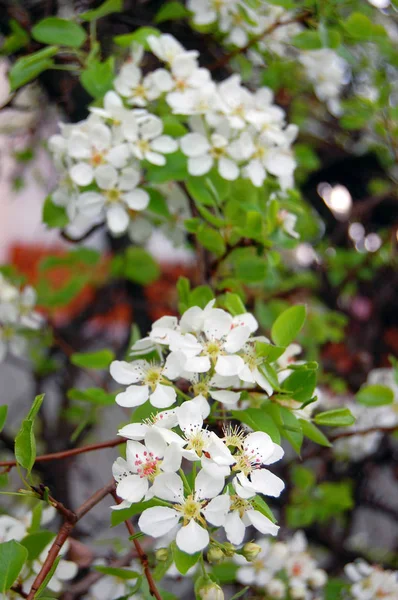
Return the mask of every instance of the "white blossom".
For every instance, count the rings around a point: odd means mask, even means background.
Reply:
[[[363,560],[359,560],[354,563],[347,564],[345,567],[345,572],[349,579],[353,582],[350,588],[350,595],[355,600],[372,600],[376,598],[383,598],[383,600],[396,600],[398,593],[398,571],[385,570],[377,566],[371,566]]]

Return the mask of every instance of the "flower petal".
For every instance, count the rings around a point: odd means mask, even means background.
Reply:
[[[283,490],[285,486],[284,482],[278,477],[269,471],[265,469],[254,470],[251,474],[251,481],[256,489],[256,491],[268,496],[279,497]]]
[[[116,403],[123,407],[131,407],[138,406],[144,404],[148,400],[149,396],[149,386],[146,385],[142,386],[136,385],[132,385],[127,388],[125,392],[119,393],[116,397]]]
[[[188,172],[193,176],[200,176],[206,174],[212,167],[214,162],[212,157],[208,154],[204,154],[197,157],[190,157],[188,160]]]
[[[113,361],[110,366],[110,373],[114,380],[118,383],[127,385],[130,384],[137,383],[143,379],[143,368],[147,365],[146,361],[138,360],[131,363],[124,361]]]
[[[215,526],[221,526],[225,523],[225,518],[229,510],[230,506],[230,496],[227,494],[223,494],[212,499],[202,511],[207,521],[211,524]]]
[[[233,511],[226,515],[224,526],[227,538],[229,542],[236,545],[240,545],[244,539],[245,531],[245,526],[239,515],[238,511]]]
[[[178,424],[183,432],[188,435],[193,434],[201,430],[203,425],[203,420],[200,409],[198,405],[192,401],[185,401],[181,406],[176,409]]]
[[[182,152],[189,157],[200,157],[206,154],[210,147],[208,140],[202,135],[198,133],[189,133],[181,138],[180,143]]]
[[[176,538],[176,543],[179,549],[188,554],[194,554],[204,549],[209,543],[209,533],[192,519],[189,524],[181,528],[178,532]]]
[[[146,509],[141,515],[139,519],[138,524],[142,532],[155,538],[160,537],[168,533],[179,521],[180,515],[176,510],[166,507],[159,506]]]
[[[227,335],[224,345],[225,350],[229,353],[234,353],[239,351],[247,341],[250,336],[251,332],[249,327],[243,326],[239,326],[232,329]]]
[[[152,488],[154,495],[161,499],[175,503],[182,503],[184,500],[183,482],[180,476],[175,473],[162,473],[156,477]]]
[[[264,515],[260,512],[256,510],[248,510],[245,515],[252,525],[259,531],[263,534],[268,534],[274,536],[278,534],[279,527]]]
[[[230,407],[235,407],[240,398],[241,392],[226,391],[222,390],[218,391],[212,391],[211,389],[210,393],[211,397],[216,400],[227,406],[232,406]]]
[[[129,222],[129,217],[124,207],[120,205],[115,204],[110,206],[106,211],[106,218],[108,227],[111,232],[116,235],[124,233],[127,229]]]
[[[69,173],[71,178],[73,182],[80,186],[86,186],[92,183],[94,175],[93,168],[86,163],[81,162],[75,165],[70,169]]]
[[[211,477],[208,472],[202,469],[197,475],[195,482],[195,497],[199,500],[213,498],[219,494],[223,488],[225,481],[223,477],[217,478]]]
[[[166,408],[170,406],[175,403],[176,399],[176,392],[171,386],[167,386],[162,384],[158,384],[155,390],[150,397],[150,401],[153,406],[157,408]]]
[[[228,376],[237,375],[244,366],[244,360],[239,356],[234,355],[232,356],[219,356],[216,363],[215,370],[217,374],[224,376]]]
[[[129,208],[135,210],[142,210],[146,209],[148,205],[150,200],[149,195],[145,190],[139,189],[134,190],[123,194],[123,199]]]
[[[133,503],[140,502],[145,495],[149,487],[148,480],[138,475],[133,474],[123,478],[117,486],[116,491],[117,495],[124,500]]]

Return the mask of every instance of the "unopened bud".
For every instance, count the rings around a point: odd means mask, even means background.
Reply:
[[[255,560],[255,559],[261,551],[261,547],[257,544],[252,542],[248,542],[243,546],[242,553],[246,560],[251,561]]]
[[[225,557],[225,555],[221,548],[217,546],[211,546],[207,554],[207,558],[210,563],[218,563],[222,561]]]
[[[281,599],[285,598],[286,591],[286,587],[283,581],[282,581],[278,579],[273,579],[268,583],[267,587],[267,591],[269,595],[272,599]]]
[[[160,562],[165,562],[168,560],[169,554],[169,550],[166,548],[161,548],[157,550],[155,554],[156,560]]]
[[[228,543],[223,544],[224,552],[227,557],[233,557],[235,554],[236,550],[234,545],[227,542]]]
[[[199,597],[203,600],[224,600],[224,595],[223,591],[221,587],[215,583],[211,581],[206,585],[199,590]]]

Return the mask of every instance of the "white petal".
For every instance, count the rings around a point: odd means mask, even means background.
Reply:
[[[69,172],[71,178],[73,182],[80,186],[86,186],[93,182],[94,173],[91,166],[85,163],[78,163],[71,168]]]
[[[188,159],[188,172],[193,176],[200,176],[206,174],[212,168],[213,164],[213,158],[209,155],[205,154],[198,157],[192,157]]]
[[[249,327],[244,326],[240,326],[232,329],[227,335],[226,340],[224,344],[224,349],[229,353],[234,353],[239,351],[247,341],[250,336],[251,332]]]
[[[273,393],[273,389],[270,383],[266,377],[260,372],[258,368],[255,368],[252,372],[255,381],[270,397]]]
[[[144,404],[148,400],[149,396],[149,388],[147,385],[141,386],[136,385],[132,385],[127,388],[125,392],[119,393],[116,397],[116,403],[123,407],[131,407],[138,406]]]
[[[115,204],[110,206],[106,211],[106,218],[108,227],[111,232],[116,235],[124,233],[127,229],[129,222],[129,217],[124,207]]]
[[[181,477],[175,473],[162,473],[156,477],[153,486],[154,495],[161,499],[175,503],[182,503],[184,499],[183,483]]]
[[[144,510],[139,519],[138,524],[142,532],[156,538],[166,534],[178,523],[181,514],[173,509],[166,507],[153,507],[148,509]]]
[[[102,189],[108,190],[114,188],[116,184],[118,179],[118,175],[116,170],[113,166],[108,164],[109,165],[102,165],[97,168],[95,174],[95,179],[99,187]]]
[[[279,445],[274,443],[274,450],[270,457],[267,459],[263,461],[263,464],[269,465],[274,463],[278,461],[284,456],[284,452],[283,448]]]
[[[117,495],[122,499],[132,503],[140,502],[145,495],[148,489],[148,480],[139,476],[134,474],[123,478],[117,486],[116,491]]]
[[[175,472],[181,467],[182,453],[181,447],[177,444],[173,443],[166,449],[162,462],[161,467],[164,472],[169,473]]]
[[[164,156],[161,154],[155,152],[151,152],[149,151],[145,153],[145,159],[153,164],[154,164],[158,166],[163,166],[166,164],[166,160]]]
[[[155,391],[151,394],[150,399],[151,404],[157,408],[166,408],[170,406],[175,403],[176,399],[176,392],[171,386],[167,386],[159,383],[156,387]]]
[[[199,408],[203,419],[205,419],[209,416],[210,412],[210,406],[208,402],[204,396],[200,395],[198,395],[192,400]]]
[[[226,516],[225,520],[224,527],[226,534],[228,540],[235,545],[239,545],[242,543],[245,533],[245,526],[239,515],[238,511],[233,511]]]
[[[145,424],[141,423],[132,423],[123,427],[118,431],[118,435],[125,438],[138,441],[144,439],[145,435],[149,430],[149,426]]]
[[[120,190],[125,191],[129,191],[135,188],[138,184],[140,180],[140,172],[134,168],[128,167],[123,170],[119,178],[118,186]]]
[[[221,526],[225,523],[225,518],[229,510],[230,506],[230,496],[227,494],[223,494],[212,499],[208,504],[202,511],[207,521],[211,524],[215,526]]]
[[[181,352],[171,352],[168,356],[166,360],[165,365],[163,368],[163,373],[168,379],[173,380],[179,377],[183,370],[183,365],[185,361],[185,355]]]
[[[194,306],[185,311],[180,320],[180,328],[182,333],[185,333],[194,331],[198,331],[202,328],[203,324],[203,316],[204,312],[199,306]]]
[[[210,432],[210,443],[207,449],[208,454],[209,454],[211,459],[219,465],[229,466],[235,463],[236,461],[229,449],[223,441],[213,432]]]
[[[216,363],[215,370],[217,374],[224,376],[228,376],[237,375],[244,366],[244,360],[239,356],[219,356]]]
[[[202,135],[198,133],[189,133],[181,138],[180,143],[182,152],[189,157],[200,157],[206,154],[210,147],[208,140]]]
[[[204,549],[209,543],[209,533],[192,519],[187,526],[182,527],[178,532],[176,538],[176,543],[180,550],[189,554],[194,554]]]
[[[138,360],[131,363],[124,361],[113,361],[110,366],[110,373],[114,380],[118,383],[126,385],[130,384],[137,383],[143,379],[143,369],[148,363],[145,361]]]
[[[254,333],[258,328],[258,323],[254,316],[250,313],[244,313],[233,317],[233,325],[236,326],[245,326],[249,328],[251,333]]]
[[[107,155],[107,159],[112,166],[118,168],[122,168],[125,166],[130,155],[130,151],[128,145],[125,143],[114,147],[109,151]]]
[[[178,146],[177,141],[170,136],[166,135],[162,135],[152,141],[151,147],[154,151],[167,154],[175,152],[178,150]]]
[[[224,158],[220,158],[218,165],[218,171],[221,176],[225,179],[231,181],[237,179],[239,176],[239,169],[236,163],[230,159]]]
[[[241,393],[237,392],[227,391],[222,390],[220,391],[210,391],[211,397],[216,400],[227,406],[232,406],[230,407],[235,407],[240,398]]]
[[[198,474],[195,480],[195,497],[199,500],[213,498],[220,493],[224,486],[224,478],[215,478],[210,476],[208,472],[202,469]]]
[[[230,314],[223,310],[219,309],[212,309],[208,316],[205,320],[203,329],[206,335],[210,339],[216,339],[218,340],[225,336],[230,332],[232,324],[232,318]]]
[[[73,579],[76,575],[78,571],[78,565],[71,561],[61,560],[58,565],[55,572],[55,577],[61,581],[67,581]]]
[[[123,199],[126,203],[130,209],[137,210],[142,210],[146,209],[149,203],[150,199],[149,194],[145,190],[139,189],[134,190],[123,194]]]
[[[279,497],[283,490],[285,486],[284,482],[278,477],[269,471],[265,469],[254,470],[251,474],[251,479],[252,483],[258,492],[268,496]]]
[[[166,450],[167,446],[166,442],[159,427],[148,427],[148,430],[145,436],[145,445],[147,449],[157,457],[163,457]]]
[[[203,425],[203,420],[200,409],[198,405],[192,401],[185,401],[180,407],[176,409],[178,423],[182,431],[187,435],[195,433],[201,430]]]
[[[279,527],[264,515],[260,512],[255,510],[248,510],[245,515],[253,526],[259,531],[263,534],[268,534],[274,536],[278,534]]]
[[[251,160],[249,164],[245,167],[244,172],[255,186],[260,188],[263,184],[266,176],[266,172],[264,167],[259,160]]]
[[[151,140],[160,136],[163,130],[163,124],[161,120],[157,117],[153,115],[149,115],[145,120],[140,123],[140,132],[141,136],[145,139]]]
[[[244,450],[246,454],[253,458],[257,459],[258,464],[263,464],[273,453],[275,444],[267,433],[259,431],[248,434],[244,442]]]
[[[184,365],[184,371],[192,373],[202,373],[210,371],[211,365],[210,358],[206,356],[201,357],[193,357],[187,359]]]

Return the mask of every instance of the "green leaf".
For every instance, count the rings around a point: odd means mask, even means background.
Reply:
[[[237,316],[243,314],[247,312],[245,307],[239,295],[229,292],[227,292],[224,300],[224,304],[226,308],[233,316]]]
[[[185,575],[189,569],[195,565],[198,561],[202,553],[201,552],[197,552],[193,554],[188,554],[180,550],[176,544],[174,543],[172,547],[173,556],[175,565],[177,569],[181,574]]]
[[[245,586],[244,588],[235,594],[229,599],[231,600],[237,600],[242,597],[250,590],[250,586]]]
[[[318,31],[306,30],[294,36],[292,40],[292,44],[296,47],[300,49],[306,50],[310,50],[321,49],[323,45],[320,35]]]
[[[278,359],[285,351],[285,347],[275,346],[271,344],[263,342],[257,342],[255,343],[256,347],[256,353],[258,357],[262,357],[265,360],[272,363]]]
[[[8,406],[6,405],[2,405],[4,406],[0,406],[0,433],[3,429],[6,421],[8,410]]]
[[[392,390],[388,387],[383,385],[375,384],[362,387],[356,396],[357,401],[364,405],[369,407],[373,407],[387,405],[392,404],[394,400],[394,395]]]
[[[220,584],[231,583],[236,583],[236,573],[239,567],[235,564],[231,562],[224,562],[220,564],[212,565],[211,573]]]
[[[283,406],[279,406],[280,414],[282,420],[282,424],[280,428],[281,433],[284,438],[288,440],[297,454],[300,454],[301,447],[303,440],[303,434],[301,424],[292,412]]]
[[[197,238],[201,245],[208,250],[217,256],[221,256],[225,253],[226,249],[225,241],[220,233],[215,229],[213,229],[203,224],[199,229],[197,233]]]
[[[72,364],[84,368],[101,369],[105,369],[109,367],[110,363],[114,360],[115,356],[112,350],[107,349],[103,349],[95,352],[75,353],[71,355],[70,359]]]
[[[362,13],[354,12],[344,21],[343,25],[348,34],[354,38],[354,41],[373,39],[375,37],[386,37],[386,32],[384,27],[373,23],[370,18]]]
[[[179,277],[176,286],[177,291],[178,295],[179,305],[179,310],[182,315],[189,306],[190,296],[190,281],[185,277]]]
[[[302,429],[304,436],[316,443],[322,446],[331,447],[332,445],[324,434],[311,422],[303,419],[299,419]]]
[[[0,50],[1,55],[9,55],[14,53],[21,49],[29,44],[29,36],[27,32],[23,29],[15,19],[10,19],[9,21],[10,33],[4,40],[3,44]]]
[[[216,202],[214,196],[206,184],[206,177],[196,177],[190,176],[186,182],[186,186],[189,193],[192,198],[196,201],[206,206],[215,206]]]
[[[142,27],[137,29],[132,33],[119,35],[114,37],[114,42],[118,45],[124,48],[130,47],[133,42],[135,42],[143,46],[145,50],[150,50],[147,38],[151,35],[158,37],[162,34],[158,29],[151,27]]]
[[[92,21],[103,17],[116,12],[121,12],[123,9],[123,0],[107,0],[98,7],[80,14],[79,13],[79,18],[85,21]]]
[[[340,408],[338,409],[334,409],[320,413],[315,416],[314,421],[317,425],[331,426],[338,427],[345,426],[349,426],[355,423],[355,419],[348,408]]]
[[[248,408],[248,409],[236,411],[231,411],[232,417],[240,422],[245,424],[255,431],[261,431],[267,433],[275,443],[280,444],[280,434],[277,426],[271,416],[262,409],[252,408]]]
[[[47,196],[44,203],[43,207],[42,216],[43,223],[50,228],[63,228],[68,224],[69,220],[66,211],[64,207],[55,205],[51,200],[51,196]]]
[[[110,576],[125,580],[136,579],[140,577],[140,573],[129,569],[119,568],[104,566],[94,566],[94,569],[99,572]]]
[[[35,595],[35,600],[41,598],[42,600],[46,600],[46,597],[43,596],[43,593],[46,589],[48,584],[52,578],[58,566],[61,559],[59,555],[54,562],[50,570],[43,581]]]
[[[93,98],[98,99],[102,98],[107,92],[113,88],[114,72],[114,57],[110,56],[106,61],[102,62],[95,59],[90,60],[86,69],[81,74],[80,79],[81,83],[85,89]]]
[[[68,398],[72,400],[76,400],[105,406],[114,404],[115,400],[116,393],[109,393],[105,392],[102,388],[90,388],[82,390],[72,388],[67,391]]]
[[[54,65],[52,57],[56,55],[58,51],[58,47],[51,46],[18,59],[13,65],[8,74],[12,92],[35,78],[41,73]]]
[[[87,35],[84,29],[78,24],[71,20],[59,18],[60,17],[47,17],[34,25],[31,32],[34,39],[39,42],[50,45],[61,45],[76,48],[80,48],[86,39]]]
[[[265,280],[267,275],[267,265],[264,259],[258,256],[253,255],[253,256],[242,257],[237,261],[235,269],[236,277],[240,280],[245,283],[255,283],[260,282]]]
[[[113,527],[118,525],[129,519],[137,514],[141,514],[145,510],[152,507],[157,506],[161,506],[165,504],[161,501],[155,500],[150,500],[148,501],[135,503],[130,507],[125,509],[115,510],[111,511],[111,526]]]
[[[278,377],[276,371],[273,366],[272,366],[266,362],[264,362],[258,367],[260,371],[269,382],[271,384],[272,388],[278,390],[279,388],[279,384]]]
[[[0,544],[0,593],[4,593],[11,588],[14,582],[17,578],[22,569],[25,562],[26,562],[28,555],[28,551],[19,543],[13,540]]]
[[[316,373],[314,370],[304,369],[299,369],[294,371],[290,376],[286,378],[282,384],[282,390],[288,392],[291,397],[298,402],[305,402],[312,398],[316,385]]]
[[[39,531],[28,535],[24,537],[21,543],[28,551],[28,560],[31,561],[35,560],[54,538],[55,534],[50,531]]]
[[[36,457],[36,445],[34,433],[34,421],[42,403],[44,398],[44,394],[36,397],[26,418],[22,422],[21,427],[16,436],[15,441],[15,456],[18,463],[27,470],[28,474],[30,473],[34,464]]]
[[[306,317],[306,309],[304,305],[294,305],[280,314],[274,323],[271,330],[271,337],[275,344],[281,346],[288,346],[297,336],[304,324]]]
[[[142,248],[136,247],[129,247],[125,254],[125,261],[124,274],[126,278],[142,285],[146,285],[151,283],[158,279],[160,275],[160,269],[158,264],[149,253]]]
[[[190,292],[189,299],[189,307],[196,306],[200,306],[198,307],[203,308],[215,297],[212,290],[209,286],[203,285],[195,288]]]
[[[163,5],[157,13],[154,19],[154,23],[160,23],[169,20],[175,20],[182,19],[189,16],[189,11],[179,2],[173,1]]]

